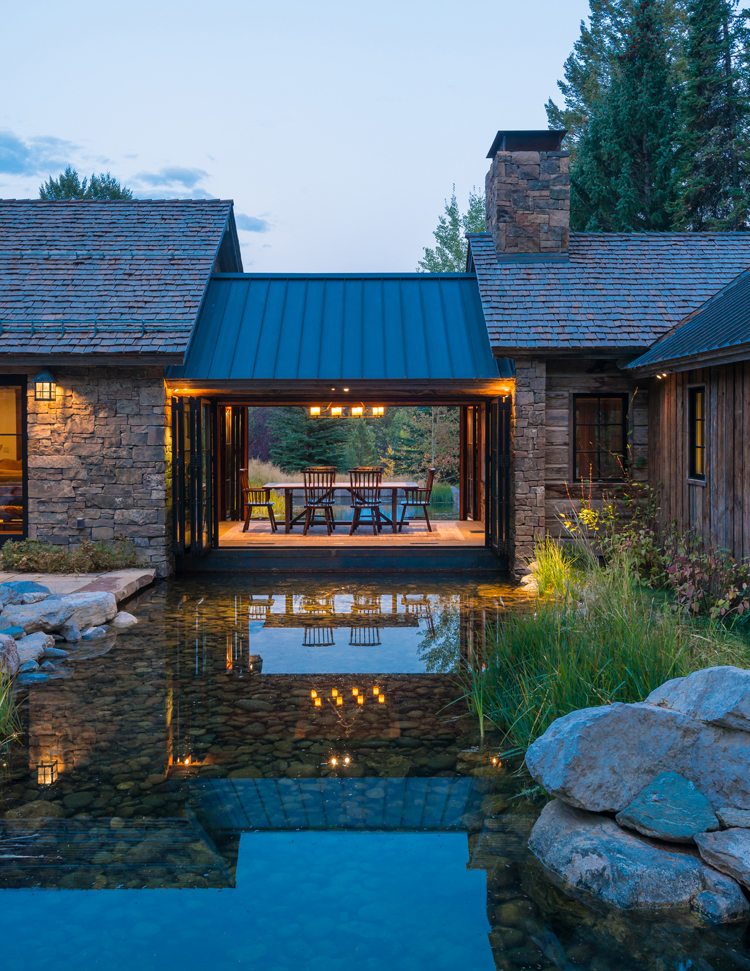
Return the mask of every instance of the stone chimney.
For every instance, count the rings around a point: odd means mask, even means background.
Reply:
[[[487,156],[492,160],[486,179],[486,211],[487,231],[492,233],[498,256],[537,253],[567,255],[569,246],[570,192],[569,153],[560,147],[566,131],[541,130],[537,131],[499,131]]]

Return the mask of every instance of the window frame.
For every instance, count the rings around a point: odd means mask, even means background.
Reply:
[[[578,451],[576,447],[578,424],[576,417],[578,400],[587,400],[596,399],[598,403],[603,398],[619,398],[622,402],[622,469],[626,471],[628,464],[628,442],[630,411],[630,394],[626,392],[610,392],[602,391],[600,392],[587,392],[573,393],[572,397],[571,418],[571,445],[572,481],[576,483],[587,482],[606,484],[625,481],[625,475],[621,474],[615,477],[598,478],[590,477],[581,477],[577,475],[577,457]],[[597,415],[598,417],[601,406],[597,405]],[[599,428],[599,421],[597,417],[597,429]]]
[[[705,485],[707,480],[708,456],[708,410],[707,406],[708,388],[706,382],[688,386],[688,406],[687,410],[688,430],[687,438],[688,448],[687,477],[689,482]],[[699,392],[702,396],[702,416],[696,420],[696,399]],[[697,472],[696,453],[699,449],[703,454],[703,472]],[[702,445],[697,445],[696,422],[700,422],[703,427]]]
[[[24,539],[28,538],[28,424],[27,413],[28,391],[28,376],[23,374],[0,375],[0,387],[21,387],[21,433],[22,489],[22,526],[21,533],[0,533],[0,545],[3,545],[6,541]]]

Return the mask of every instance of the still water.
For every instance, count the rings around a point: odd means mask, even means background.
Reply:
[[[587,907],[554,889],[524,847],[542,801],[501,754],[501,738],[490,738],[480,748],[456,676],[483,648],[483,631],[519,600],[514,588],[481,580],[382,581],[195,579],[158,584],[130,606],[140,624],[104,644],[72,653],[59,678],[26,686],[20,696],[26,734],[12,752],[0,786],[0,919],[3,970],[240,968],[280,971],[551,969],[605,971],[750,968],[746,926],[718,931],[687,919],[645,921]]]

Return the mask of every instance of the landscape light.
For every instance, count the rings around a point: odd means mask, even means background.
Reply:
[[[35,394],[35,400],[40,401],[55,401],[56,387],[55,379],[49,371],[43,370],[34,378]]]

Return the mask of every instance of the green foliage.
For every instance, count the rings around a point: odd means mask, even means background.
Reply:
[[[6,749],[13,740],[20,734],[21,728],[20,718],[12,688],[12,678],[4,672],[0,672],[0,749]]]
[[[57,179],[51,177],[40,186],[39,195],[40,200],[67,200],[82,199],[103,201],[116,200],[129,200],[133,198],[132,191],[126,187],[121,186],[118,180],[109,173],[92,174],[90,180],[85,177],[81,180],[76,170],[69,165]]]
[[[358,417],[348,420],[348,428],[344,452],[344,464],[346,468],[352,468],[360,466],[370,466],[378,463],[378,458],[375,434],[365,417]]]
[[[347,429],[346,420],[325,416],[310,416],[307,410],[299,406],[275,409],[269,421],[274,439],[270,452],[272,460],[287,473],[293,473],[311,465],[332,465],[340,468],[343,463],[343,450]]]
[[[448,484],[436,482],[433,486],[431,497],[431,505],[441,505],[452,504],[453,500],[453,494],[451,486]]]
[[[469,194],[469,205],[465,214],[460,212],[456,197],[454,184],[450,202],[445,201],[445,213],[439,217],[438,226],[433,234],[437,244],[434,249],[424,248],[424,257],[418,261],[418,271],[435,273],[456,272],[466,272],[468,245],[464,233],[482,233],[486,231],[485,205],[484,193],[477,193],[474,188]]]
[[[141,566],[141,560],[136,549],[130,541],[121,539],[92,542],[85,539],[78,547],[68,548],[32,539],[17,541],[6,541],[0,549],[0,570],[9,571],[51,573],[92,573]]]
[[[689,27],[687,39],[685,82],[680,108],[680,122],[682,133],[682,151],[679,175],[680,193],[675,210],[679,226],[697,231],[742,229],[747,222],[750,199],[750,146],[748,136],[750,109],[748,85],[748,31],[745,17],[736,15],[737,0],[692,0],[689,4]]]
[[[436,468],[436,478],[447,483],[457,483],[459,471],[459,410],[454,407],[400,408],[391,430],[396,432],[391,441],[393,448],[392,462],[395,474],[425,478],[429,468]]]

